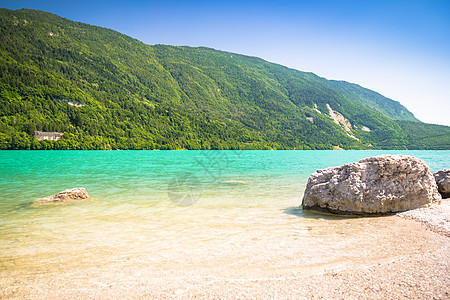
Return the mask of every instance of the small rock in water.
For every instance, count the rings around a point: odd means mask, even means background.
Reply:
[[[440,193],[443,199],[450,198],[450,169],[442,169],[437,172],[433,174],[437,184],[439,193]]]
[[[68,189],[61,192],[55,195],[42,198],[37,200],[33,205],[50,204],[65,202],[75,200],[81,200],[88,199],[90,198],[85,188],[73,188],[72,189]]]
[[[399,155],[380,155],[380,156],[362,159],[357,163],[352,163],[341,166],[318,170],[309,178],[303,199],[302,208],[341,214],[386,214],[414,209],[442,199],[438,192],[436,183],[430,170],[424,161],[411,156]]]

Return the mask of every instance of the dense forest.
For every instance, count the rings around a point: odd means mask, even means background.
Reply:
[[[161,45],[150,46],[132,38],[111,30],[72,21],[41,11],[0,9],[0,149],[334,149],[450,149],[450,127],[420,123],[402,104],[360,86],[342,81],[329,81],[314,74],[298,71],[257,58],[205,48],[178,47]],[[34,131],[62,132],[64,136],[58,141],[35,140]]]

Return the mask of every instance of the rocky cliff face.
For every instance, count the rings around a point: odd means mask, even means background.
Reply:
[[[363,159],[356,163],[352,163],[341,166],[319,170],[312,174],[308,181],[302,204],[303,209],[309,209],[344,214],[384,214],[414,209],[441,199],[434,178],[425,162],[414,157],[401,155],[382,155],[380,156]]]

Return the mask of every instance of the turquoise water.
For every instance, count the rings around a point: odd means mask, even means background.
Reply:
[[[378,238],[374,232],[382,232],[397,219],[379,218],[375,220],[333,218],[303,213],[299,208],[308,177],[317,169],[357,161],[362,158],[383,154],[408,154],[425,160],[433,172],[450,165],[450,151],[0,151],[0,277],[12,281],[4,284],[20,286],[24,276],[35,280],[52,282],[54,273],[62,278],[68,270],[83,280],[96,273],[101,279],[103,273],[144,266],[161,270],[185,270],[194,266],[227,272],[224,266],[238,272],[249,269],[272,270],[275,263],[282,270],[293,268],[297,269],[351,263],[406,253],[418,250],[405,242],[393,250],[378,245],[395,245],[406,236],[405,231],[388,237],[384,234]],[[85,187],[94,201],[36,207],[30,205],[37,199],[74,187]],[[421,249],[428,247],[425,241]]]
[[[356,161],[362,158],[387,153],[412,155],[425,160],[433,171],[450,166],[450,151],[444,151],[0,151],[0,218],[6,218],[10,214],[19,211],[26,212],[29,206],[35,199],[54,194],[67,188],[84,187],[92,197],[111,204],[125,203],[146,206],[163,206],[186,205],[193,201],[198,205],[220,208],[231,204],[235,206],[246,206],[258,203],[276,202],[291,199],[293,205],[299,205],[304,187],[310,174],[318,169]],[[187,195],[187,199],[182,198]]]

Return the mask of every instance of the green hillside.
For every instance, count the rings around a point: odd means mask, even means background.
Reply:
[[[430,124],[413,122],[409,121],[397,121],[406,135],[406,139],[410,141],[408,145],[409,149],[450,149],[450,127],[447,126]]]
[[[150,46],[111,30],[71,21],[42,11],[0,9],[0,149],[330,149],[337,147],[348,149],[375,149],[379,148],[402,149],[450,149],[448,141],[449,126],[430,126],[417,122],[402,122],[394,120],[417,120],[403,106],[374,92],[349,83],[328,81],[311,73],[305,73],[252,57],[205,48],[177,47],[160,45]],[[35,130],[63,132],[64,138],[57,141],[36,141],[33,135]],[[412,134],[416,127],[426,129],[427,141]]]
[[[320,78],[320,82],[324,85],[335,90],[351,100],[381,113],[395,120],[415,121],[420,122],[417,118],[402,105],[398,102],[385,97],[374,91],[362,87],[358,85],[342,81],[327,80],[323,78]]]

